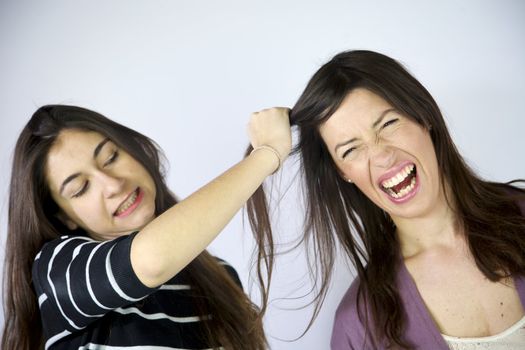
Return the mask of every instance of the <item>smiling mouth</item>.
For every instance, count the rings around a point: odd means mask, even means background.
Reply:
[[[129,214],[137,207],[141,200],[143,195],[141,190],[140,192],[140,188],[137,188],[133,193],[128,196],[124,201],[117,209],[114,213],[113,215],[117,217],[123,217],[128,215]]]
[[[416,178],[417,170],[415,164],[410,164],[405,166],[402,170],[390,178],[382,182],[380,186],[383,191],[391,197],[395,199],[400,199],[406,196],[413,191],[416,186]]]

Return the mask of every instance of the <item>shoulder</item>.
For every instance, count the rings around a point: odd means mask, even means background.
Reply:
[[[98,320],[110,311],[141,300],[156,290],[143,285],[133,272],[129,255],[130,247],[134,234],[130,234],[106,241],[99,241],[83,236],[63,236],[45,244],[35,258],[32,276],[33,284],[39,303],[44,331],[50,339],[65,330],[69,332],[77,332]]]
[[[223,266],[228,274],[238,286],[242,289],[243,289],[243,287],[241,281],[237,272],[234,267],[224,260],[215,256],[214,257],[218,264]]]
[[[53,251],[57,249],[60,250],[64,248],[62,247],[68,246],[68,248],[75,247],[83,243],[88,242],[96,242],[91,238],[86,236],[64,235],[47,242],[43,246],[39,254],[42,254],[42,252],[48,252]]]
[[[63,236],[46,243],[37,255],[33,263],[32,278],[37,293],[48,293],[57,290],[70,292],[70,287],[74,294],[87,292],[84,284],[93,285],[95,289],[103,285],[110,285],[119,292],[124,290],[130,293],[132,300],[149,293],[154,290],[143,285],[136,276],[131,265],[130,256],[131,243],[136,233],[131,234],[118,237],[113,240],[99,241],[83,236]],[[109,289],[100,287],[102,291]],[[56,295],[62,296],[63,292]]]
[[[357,301],[360,283],[358,276],[354,280],[344,295],[337,309],[336,314],[336,321],[347,322],[354,319],[358,312],[357,305]]]
[[[504,184],[500,184],[500,186],[503,186],[504,192],[520,209],[523,216],[525,216],[525,181],[521,180],[516,180],[518,181],[513,181],[509,183]]]
[[[35,257],[33,265],[33,273],[37,273],[43,270],[47,270],[47,266],[54,263],[61,264],[63,255],[71,255],[80,247],[85,244],[95,242],[94,240],[88,237],[80,236],[69,236],[65,235],[45,243],[41,249]]]
[[[52,266],[56,268],[61,268],[64,264],[68,264],[79,255],[91,255],[95,253],[108,253],[114,245],[120,242],[124,243],[124,241],[129,240],[129,236],[125,236],[119,237],[113,240],[105,241],[98,241],[86,236],[70,235],[65,235],[47,242],[44,244],[39,252],[36,256],[33,264],[34,272],[38,272],[38,268],[47,268]]]
[[[336,311],[332,333],[331,344],[331,349],[359,349],[366,348],[366,327],[361,318],[367,318],[368,314],[366,306],[359,294],[360,280],[356,278],[346,292],[341,301]]]
[[[516,190],[516,194],[517,198],[516,202],[520,209],[523,216],[525,216],[525,190],[520,188],[515,188]]]

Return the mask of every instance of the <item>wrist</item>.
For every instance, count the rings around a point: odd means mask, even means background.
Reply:
[[[274,157],[277,161],[277,166],[276,166],[274,171],[269,175],[271,175],[275,174],[281,167],[282,163],[282,158],[280,154],[274,147],[267,145],[262,145],[255,147],[250,153],[251,156],[253,153],[263,151],[268,154],[273,154]]]

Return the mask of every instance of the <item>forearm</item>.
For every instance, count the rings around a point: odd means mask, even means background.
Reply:
[[[140,280],[147,286],[158,286],[171,278],[200,254],[227,224],[269,174],[273,172],[278,164],[278,160],[274,154],[266,150],[259,150],[246,158],[176,205],[165,212],[141,230],[134,239],[131,249],[131,259],[134,270]]]

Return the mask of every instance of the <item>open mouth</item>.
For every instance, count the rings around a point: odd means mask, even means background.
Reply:
[[[415,164],[408,164],[400,171],[389,179],[382,181],[380,186],[382,190],[386,193],[391,197],[395,199],[401,199],[407,196],[415,189],[417,181],[416,180],[417,170]]]
[[[141,191],[139,187],[135,190],[135,191],[130,194],[120,205],[114,213],[113,215],[117,217],[124,217],[130,214],[140,203],[143,197],[143,191]]]

